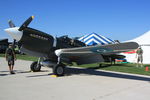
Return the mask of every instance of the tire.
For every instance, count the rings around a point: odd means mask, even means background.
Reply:
[[[53,66],[53,73],[58,76],[63,76],[64,74],[64,65],[60,64],[56,64],[58,65]]]
[[[41,65],[37,65],[37,62],[33,62],[30,67],[31,71],[35,72],[39,72],[41,69]]]

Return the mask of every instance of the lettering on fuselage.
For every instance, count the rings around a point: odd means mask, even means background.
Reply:
[[[31,37],[37,38],[43,40],[48,40],[48,38],[38,35],[34,34],[30,34]]]

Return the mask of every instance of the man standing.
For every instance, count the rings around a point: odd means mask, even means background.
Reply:
[[[5,54],[6,60],[7,62],[8,60],[8,63],[10,74],[15,74],[13,70],[14,66],[14,60],[16,60],[16,56],[13,48],[12,47],[12,43],[11,45],[10,43],[9,48],[8,47]]]
[[[141,63],[141,67],[143,67],[143,51],[141,47],[138,47],[137,51],[136,52],[137,64],[137,68],[139,65],[139,63]]]

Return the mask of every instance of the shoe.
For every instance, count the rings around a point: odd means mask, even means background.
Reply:
[[[16,73],[12,71],[12,74],[14,74]]]
[[[13,74],[12,70],[11,72],[10,70],[10,74]]]
[[[12,70],[10,73],[11,74],[15,74]]]

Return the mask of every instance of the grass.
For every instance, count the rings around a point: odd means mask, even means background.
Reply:
[[[150,77],[150,71],[145,71],[145,67],[148,66],[150,69],[150,65],[144,65],[144,67],[136,67],[136,64],[128,63],[127,64],[125,63],[121,64],[121,63],[114,64],[116,65],[109,66],[109,64],[103,64],[105,65],[101,67],[100,68],[98,63],[97,63],[93,64],[89,64],[79,66],[81,67],[88,68],[92,68],[104,70],[113,71],[120,72],[129,73],[136,74],[145,75],[149,75]]]
[[[25,60],[32,61],[37,61],[39,59],[36,57],[26,55],[16,54],[17,59]],[[0,54],[0,57],[5,57],[5,54]]]
[[[89,68],[99,69],[111,71],[121,72],[128,73],[136,74],[145,75],[149,75],[150,77],[150,71],[145,71],[145,67],[148,66],[149,66],[150,69],[150,65],[144,65],[144,67],[140,68],[142,67],[136,67],[136,64],[134,64],[126,63],[128,64],[124,63],[125,64],[118,63],[114,65],[110,66],[109,65],[108,63],[103,63],[103,66],[102,67],[98,67],[99,65],[99,63],[94,63],[96,64],[87,64],[78,66],[78,67]],[[26,60],[32,61],[36,61],[39,59],[36,57],[29,56],[27,55],[23,55],[17,54],[17,59]],[[4,54],[0,54],[0,57],[4,57]],[[76,66],[78,65],[73,65]]]

